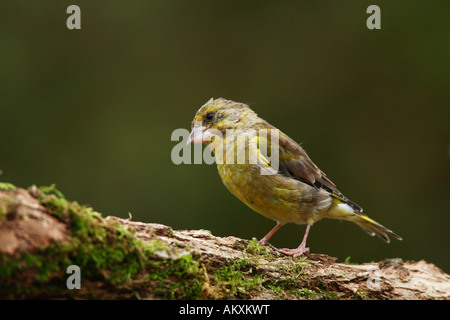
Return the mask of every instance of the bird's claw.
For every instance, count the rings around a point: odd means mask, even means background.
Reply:
[[[276,248],[272,246],[272,248],[281,253],[286,255],[291,256],[294,258],[296,258],[304,254],[304,253],[308,253],[310,252],[309,248],[301,247],[295,248],[297,249],[280,248]]]

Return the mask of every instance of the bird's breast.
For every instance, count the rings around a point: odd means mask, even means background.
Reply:
[[[310,186],[297,180],[278,175],[260,175],[260,169],[257,165],[245,164],[217,164],[218,172],[224,184],[231,193],[255,211],[273,220],[285,223],[291,222],[301,224],[308,223],[311,219],[315,221],[321,218],[321,213],[331,206],[331,198],[326,192]]]

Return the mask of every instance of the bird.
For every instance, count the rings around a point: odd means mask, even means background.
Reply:
[[[272,247],[282,254],[296,258],[309,252],[306,242],[311,226],[316,222],[324,218],[337,219],[353,222],[370,235],[376,235],[386,242],[390,242],[389,236],[402,241],[401,237],[365,214],[360,206],[343,195],[332,181],[313,162],[302,147],[287,135],[261,118],[246,104],[222,98],[212,98],[198,109],[192,122],[191,131],[186,141],[187,145],[201,143],[207,145],[215,156],[218,172],[223,183],[230,192],[245,204],[256,212],[276,222],[275,226],[262,238],[257,242],[261,245],[270,245],[269,240],[279,228],[288,223],[306,225],[305,233],[299,246],[293,249]]]

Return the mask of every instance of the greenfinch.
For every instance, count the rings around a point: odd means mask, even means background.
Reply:
[[[330,179],[317,167],[299,144],[261,118],[246,104],[220,98],[210,100],[198,110],[192,123],[192,130],[187,140],[187,144],[206,143],[214,154],[219,174],[224,184],[231,193],[256,212],[277,222],[275,227],[258,242],[262,244],[267,244],[271,236],[282,226],[287,223],[306,224],[305,234],[299,246],[294,249],[281,248],[277,251],[295,258],[309,251],[306,242],[310,228],[315,222],[323,218],[341,219],[353,222],[370,235],[376,235],[386,242],[390,242],[389,235],[401,241],[401,237],[364,214],[361,207],[344,196]]]

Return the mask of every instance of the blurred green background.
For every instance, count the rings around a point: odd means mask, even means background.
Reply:
[[[258,114],[302,144],[310,156],[346,196],[362,206],[366,213],[405,238],[387,245],[377,238],[371,238],[353,224],[324,219],[313,226],[309,239],[310,250],[361,263],[396,257],[415,260],[426,259],[450,273],[449,237],[450,215],[449,195],[450,167],[450,36],[449,1],[294,1],[2,1],[0,8],[0,169],[3,173],[0,180],[22,186],[55,184],[69,199],[92,205],[99,213],[127,218],[130,211],[134,220],[167,224],[176,229],[209,229],[214,235],[262,238],[275,223],[254,213],[225,189],[214,165],[174,165],[171,160],[171,150],[179,142],[170,140],[176,128],[189,128],[196,110],[211,97],[221,97],[250,104]],[[304,226],[287,225],[273,237],[272,244],[281,247],[297,247],[303,235]],[[82,30],[69,31],[66,27],[66,8],[72,4],[80,5]],[[381,30],[368,30],[366,9],[372,3],[381,7]]]

